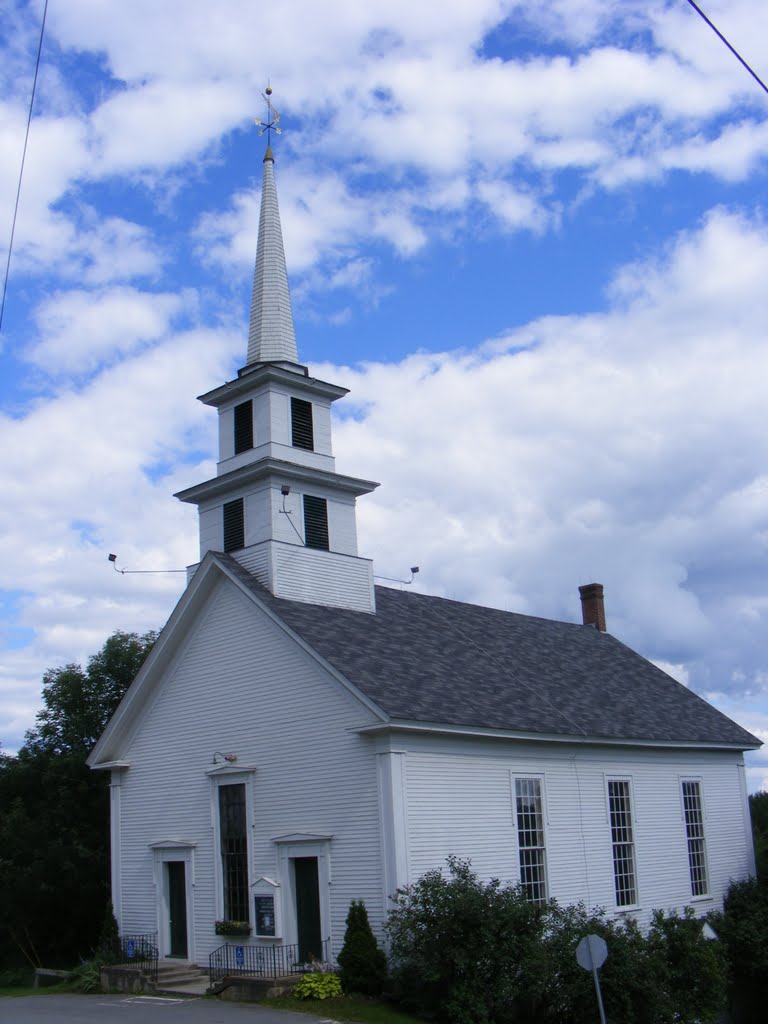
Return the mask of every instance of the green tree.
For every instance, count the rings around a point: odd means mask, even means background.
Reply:
[[[755,878],[739,882],[732,882],[725,897],[723,911],[711,914],[709,920],[726,949],[730,969],[729,990],[730,1015],[735,1024],[757,1024],[765,1019],[765,1008],[768,1001],[768,886],[759,884]]]
[[[0,907],[0,965],[68,966],[90,953],[97,943],[109,896],[108,779],[103,772],[91,772],[84,761],[155,641],[156,633],[139,635],[116,632],[90,660],[85,669],[72,664],[46,672],[43,681],[43,706],[16,757],[0,753]]]
[[[756,861],[757,877],[759,882],[764,886],[768,886],[768,792],[763,791],[750,795],[749,800]]]
[[[373,996],[381,995],[387,972],[386,954],[379,946],[370,925],[367,910],[363,901],[352,900],[347,917],[344,942],[338,957],[338,961],[341,968],[341,983],[345,992]]]

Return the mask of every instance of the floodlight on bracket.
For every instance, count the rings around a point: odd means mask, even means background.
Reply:
[[[174,569],[152,570],[131,570],[123,568],[123,569],[118,568],[116,564],[117,559],[117,555],[109,552],[108,557],[109,562],[112,563],[114,570],[121,575],[130,574],[146,574],[169,573],[186,573],[187,569]]]
[[[416,575],[420,572],[419,565],[410,567],[411,578],[406,580],[398,578],[393,578],[374,574],[374,579],[376,579],[400,583],[405,585],[409,585],[413,583]]]

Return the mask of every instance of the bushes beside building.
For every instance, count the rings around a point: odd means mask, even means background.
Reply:
[[[611,921],[601,912],[588,911],[583,905],[560,907],[554,900],[538,906],[528,902],[519,887],[479,881],[468,863],[450,858],[447,875],[434,870],[399,892],[387,925],[393,965],[393,993],[404,1006],[422,1016],[457,1024],[559,1024],[563,1021],[593,1024],[597,1012],[592,975],[578,966],[575,955],[579,939],[592,932],[605,938],[610,954],[600,973],[606,1017],[629,1024],[706,1024],[716,1018],[725,1004],[726,963],[724,945],[704,939],[701,922],[690,911],[683,915],[656,913],[647,935],[631,920]]]

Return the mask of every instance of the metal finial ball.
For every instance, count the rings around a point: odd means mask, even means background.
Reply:
[[[266,91],[266,95],[270,96],[272,94],[272,90],[270,86],[267,86]]]

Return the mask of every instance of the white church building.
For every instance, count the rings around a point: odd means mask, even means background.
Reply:
[[[337,472],[333,454],[331,405],[347,391],[314,377],[298,360],[274,177],[274,159],[268,146],[264,160],[260,223],[246,364],[233,379],[200,396],[220,416],[217,475],[176,495],[199,509],[200,555],[174,612],[88,761],[111,775],[112,895],[121,933],[157,933],[160,954],[202,964],[223,943],[285,951],[286,963],[338,954],[351,899],[363,899],[379,936],[393,892],[454,856],[470,859],[479,876],[520,884],[530,900],[582,901],[647,923],[653,910],[692,907],[702,914],[718,906],[730,882],[755,872],[743,753],[760,745],[756,738],[606,632],[601,586],[582,587],[583,622],[557,622],[374,585],[372,562],[357,552],[356,501],[378,484]]]

